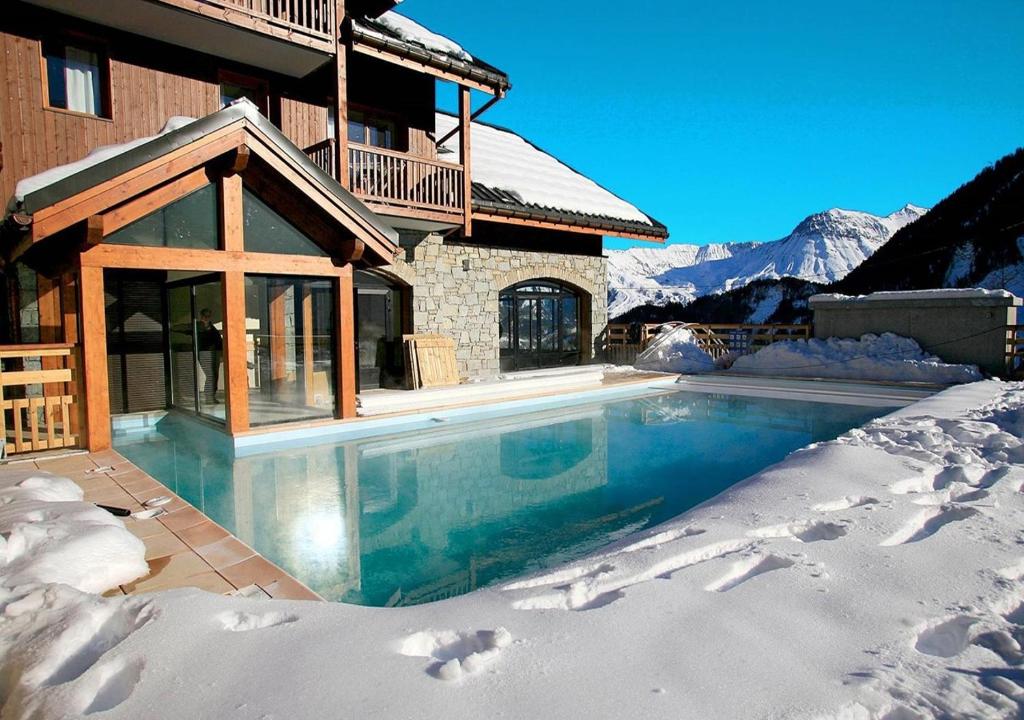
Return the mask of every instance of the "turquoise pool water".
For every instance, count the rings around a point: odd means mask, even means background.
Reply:
[[[234,458],[226,442],[197,430],[192,421],[169,415],[150,430],[117,435],[116,449],[257,550],[328,599],[378,606],[412,604],[446,597],[583,555],[617,538],[664,521],[696,505],[810,442],[830,439],[891,409],[887,408],[689,392],[667,392],[458,424],[440,422],[428,429],[352,442],[328,444]]]

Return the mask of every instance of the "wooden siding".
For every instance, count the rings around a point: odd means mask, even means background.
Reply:
[[[270,116],[300,148],[326,137],[328,93],[335,85],[330,73],[315,73],[304,81],[281,78],[261,71],[237,66],[179,48],[80,23],[67,25],[98,39],[108,50],[110,74],[109,91],[112,118],[108,119],[44,107],[41,37],[35,28],[61,29],[62,15],[25,10],[0,20],[0,191],[5,202],[13,193],[17,180],[81,158],[98,146],[123,142],[156,134],[171,115],[202,117],[221,108],[218,70],[227,68],[266,79],[270,88]],[[324,88],[319,101],[303,100],[317,96],[317,89]]]

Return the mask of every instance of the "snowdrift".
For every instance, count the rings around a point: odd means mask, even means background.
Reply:
[[[706,352],[700,348],[693,333],[685,327],[678,327],[656,338],[652,345],[639,355],[634,363],[635,368],[642,370],[671,373],[696,373],[709,372],[716,369],[716,361]]]
[[[980,380],[982,376],[977,366],[945,363],[939,357],[925,353],[915,340],[884,332],[882,335],[866,334],[859,339],[839,338],[800,340],[777,342],[753,354],[736,358],[730,371],[745,374],[796,377],[830,378],[854,380],[956,384]]]

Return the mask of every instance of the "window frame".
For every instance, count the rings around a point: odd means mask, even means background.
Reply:
[[[44,110],[68,114],[78,117],[89,118],[109,122],[113,121],[113,104],[111,94],[112,89],[109,44],[105,39],[82,33],[70,31],[64,31],[43,37],[39,41],[39,57],[41,76],[42,106]],[[48,50],[53,48],[58,45],[65,53],[69,46],[92,52],[97,55],[100,78],[99,88],[100,98],[98,113],[90,113],[53,105],[50,100]]]
[[[270,88],[269,81],[264,78],[221,68],[217,74],[219,99],[222,108],[228,106],[223,102],[224,98],[223,87],[226,83],[236,85],[245,89],[254,90],[260,101],[257,105],[258,109],[265,117],[269,117],[270,97]]]
[[[347,141],[358,146],[396,152],[408,152],[408,127],[400,115],[369,106],[354,103],[350,103],[348,107],[345,132]],[[375,127],[374,123],[386,123],[392,126],[392,147],[370,144],[369,139],[370,127]],[[352,140],[349,134],[350,127],[353,123],[353,114],[360,114],[363,118],[359,123],[363,128],[365,142],[360,142]]]

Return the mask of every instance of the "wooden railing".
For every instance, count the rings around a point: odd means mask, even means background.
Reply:
[[[206,4],[230,11],[239,11],[253,18],[289,31],[314,36],[320,40],[334,41],[337,31],[334,0],[201,0]],[[224,12],[225,19],[232,20],[230,12]]]
[[[807,339],[811,337],[812,326],[807,324],[713,324],[671,322],[633,325],[625,324],[611,324],[607,326],[605,349],[606,361],[618,364],[632,364],[637,354],[641,352],[660,334],[681,325],[687,326],[694,334],[697,344],[715,359],[731,353],[739,355],[752,353],[763,347],[782,340]]]
[[[79,423],[76,369],[76,346],[71,344],[37,344],[33,345],[0,345],[0,429],[6,454],[74,447],[79,443],[78,427]]]
[[[333,178],[337,179],[336,166],[335,138],[329,138],[305,148],[303,152],[319,167],[325,172]]]
[[[461,165],[415,157],[390,150],[350,144],[349,149],[349,190],[357,196],[386,204],[461,215],[464,207],[463,169]]]

